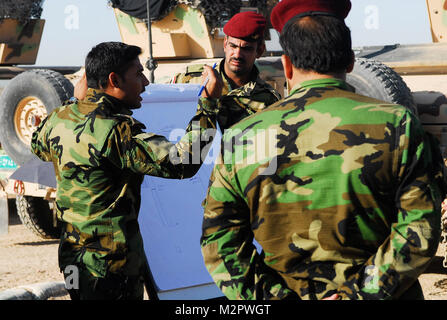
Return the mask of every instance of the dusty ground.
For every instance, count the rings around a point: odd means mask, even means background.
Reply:
[[[23,285],[52,281],[64,281],[63,277],[58,268],[57,263],[57,258],[58,240],[44,240],[36,236],[23,226],[15,214],[10,217],[10,223],[9,234],[4,236],[0,236],[0,291]],[[440,246],[436,257],[425,273],[419,278],[424,291],[425,298],[428,300],[447,300],[447,270],[442,266],[444,246]],[[58,299],[67,299],[67,297],[57,298]]]
[[[60,272],[57,264],[58,244],[58,240],[45,240],[40,238],[24,227],[17,216],[10,216],[9,235],[0,236],[0,291],[16,287],[22,285],[34,284],[34,283],[54,281],[64,281],[63,275]]]

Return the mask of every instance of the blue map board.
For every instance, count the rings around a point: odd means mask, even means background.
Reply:
[[[222,292],[217,288],[204,265],[200,247],[200,241],[203,212],[202,202],[205,198],[211,172],[214,166],[214,159],[218,156],[221,136],[218,132],[206,159],[200,170],[193,178],[182,180],[175,180],[146,176],[142,186],[142,200],[139,218],[140,227],[144,242],[145,251],[160,299],[183,299],[187,300],[202,299],[208,299],[222,296]],[[146,124],[146,132],[161,134],[173,142],[177,142],[185,132],[184,130],[195,113],[197,108],[199,86],[181,84],[165,85],[151,84],[146,88],[146,92],[142,95],[143,99],[142,108],[134,110],[134,118]]]

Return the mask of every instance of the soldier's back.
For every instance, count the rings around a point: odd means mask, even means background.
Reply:
[[[336,289],[343,274],[355,272],[383,242],[389,235],[390,227],[396,216],[396,208],[393,202],[403,149],[408,138],[405,131],[406,121],[411,121],[412,115],[402,106],[388,104],[335,87],[313,87],[301,90],[264,110],[245,119],[233,126],[223,139],[225,153],[223,157],[224,164],[230,165],[227,169],[229,180],[238,182],[240,195],[250,207],[250,221],[258,226],[254,229],[255,237],[266,253],[266,263],[283,274],[289,286],[297,292],[309,285],[310,280],[324,285],[326,290]]]

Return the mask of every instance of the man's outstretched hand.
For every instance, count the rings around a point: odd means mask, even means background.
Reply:
[[[220,74],[214,69],[207,65],[205,65],[204,70],[202,74],[202,83],[205,83],[206,79],[208,79],[208,81],[202,93],[202,97],[214,99],[217,99],[221,97],[222,93],[223,85],[223,81]]]

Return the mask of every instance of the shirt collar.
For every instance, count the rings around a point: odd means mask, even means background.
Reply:
[[[131,115],[133,113],[127,105],[118,99],[111,96],[107,94],[102,90],[100,89],[88,88],[84,101],[92,103],[102,104],[106,107],[105,110],[114,114],[118,114]]]
[[[342,79],[332,78],[326,78],[322,79],[318,79],[305,81],[299,84],[292,88],[289,95],[291,95],[297,92],[298,91],[305,89],[313,88],[326,87],[336,87],[345,90],[355,92],[355,88],[350,85],[343,80]]]

